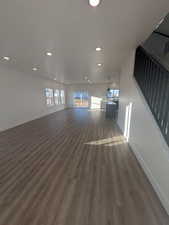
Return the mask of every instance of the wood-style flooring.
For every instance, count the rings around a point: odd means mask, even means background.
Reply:
[[[97,111],[93,111],[81,109],[61,111],[45,117],[25,124],[1,133],[0,134],[0,225],[169,225],[169,218],[165,211],[133,154],[124,140],[115,122],[105,119],[104,113]]]

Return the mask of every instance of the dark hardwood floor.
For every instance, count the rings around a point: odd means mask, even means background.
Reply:
[[[165,225],[169,224],[169,218],[159,201],[151,186],[134,156],[125,142],[116,124],[111,121],[104,118],[104,114],[98,111],[94,112],[77,108],[76,110],[65,110],[9,130],[4,132],[0,133],[0,225]]]

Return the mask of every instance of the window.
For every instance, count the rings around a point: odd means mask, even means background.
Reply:
[[[121,92],[117,89],[118,90],[114,90],[114,97],[119,97],[119,92]]]
[[[61,104],[65,104],[65,95],[64,90],[61,90],[60,92]]]
[[[60,104],[60,102],[59,99],[60,101],[59,94],[59,90],[57,89],[55,90],[54,91],[54,100],[56,105]]]
[[[101,109],[102,102],[102,98],[96,97],[95,96],[91,96],[91,109]]]
[[[118,98],[119,96],[119,90],[117,89],[109,89],[107,95],[108,98]]]
[[[46,101],[46,105],[49,106],[53,106],[54,104],[54,96],[53,89],[47,88],[45,90]]]
[[[88,92],[82,91],[78,91],[76,92],[75,92],[73,97],[74,99],[74,106],[77,107],[88,107],[89,105],[89,99]]]

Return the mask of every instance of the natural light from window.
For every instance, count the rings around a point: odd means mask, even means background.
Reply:
[[[65,94],[64,90],[61,90],[60,95],[61,100],[61,104],[65,104]]]
[[[58,105],[60,103],[59,100],[59,91],[60,90],[56,89],[54,91],[54,100],[56,105]]]
[[[126,106],[125,119],[125,124],[124,131],[124,135],[128,143],[130,136],[130,129],[131,121],[132,107],[133,104],[131,102]]]
[[[73,101],[74,107],[83,107],[85,108],[89,106],[89,99],[88,92],[82,91],[77,91],[73,93]]]
[[[54,94],[53,89],[47,88],[45,88],[46,103],[47,106],[53,106],[54,104]]]
[[[93,96],[91,96],[91,109],[101,109],[102,98],[97,97]]]
[[[126,143],[125,142],[124,137],[121,135],[117,136],[116,136],[104,139],[100,139],[95,141],[91,141],[84,144],[89,145],[93,145],[98,146],[102,145],[107,147],[111,147],[117,145]]]

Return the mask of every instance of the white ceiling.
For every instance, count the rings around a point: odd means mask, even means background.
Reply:
[[[80,83],[84,82],[84,76],[88,76],[90,80],[95,83],[106,82],[111,79],[116,81],[122,62],[129,52],[147,38],[161,18],[169,11],[169,0],[103,0],[100,6],[96,8],[89,7],[88,0],[2,0],[0,3],[0,56],[10,56],[12,60],[8,62],[1,62],[7,66],[29,74],[32,73],[36,76],[41,75],[52,79],[56,77],[58,82],[73,83]],[[51,57],[45,56],[45,51],[51,51],[54,55]],[[95,48],[100,45],[104,50],[96,53]],[[39,70],[35,72],[31,71],[33,66],[38,66]],[[97,63],[103,63],[103,67],[98,68]]]

